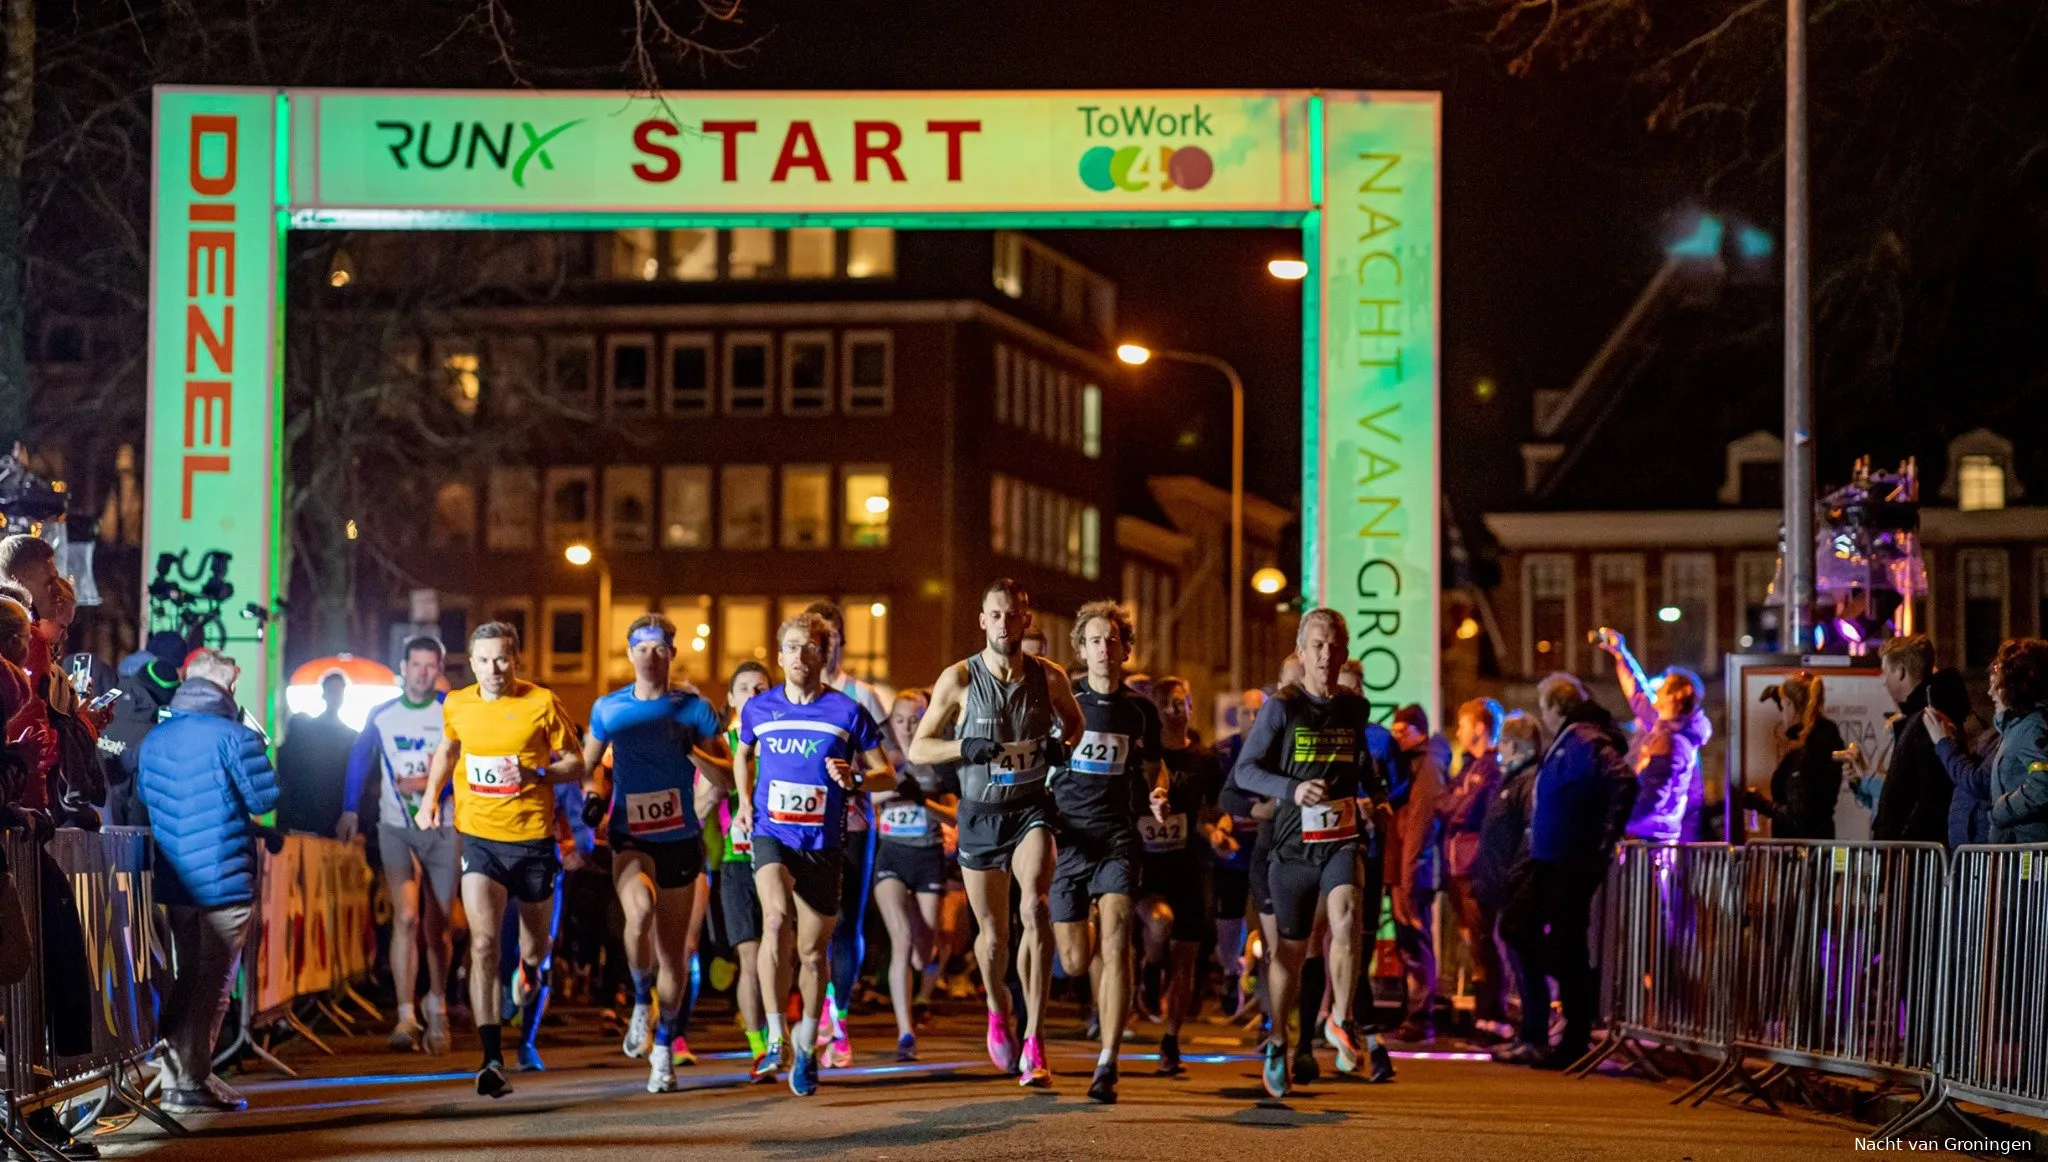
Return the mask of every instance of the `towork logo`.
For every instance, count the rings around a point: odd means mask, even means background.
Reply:
[[[582,123],[578,117],[543,131],[526,121],[517,123],[523,147],[516,157],[513,153],[515,124],[510,122],[490,127],[481,122],[453,122],[437,134],[435,122],[376,121],[376,129],[389,135],[385,144],[399,170],[410,170],[414,165],[431,170],[449,169],[460,159],[462,170],[476,170],[482,154],[482,168],[508,171],[515,186],[524,189],[528,165],[537,161],[544,171],[556,169],[547,147],[568,130]]]
[[[1197,145],[1105,144],[1091,147],[1080,158],[1078,169],[1083,184],[1096,192],[1194,190],[1205,187],[1214,175],[1214,160],[1207,150]],[[1196,104],[1186,109],[1165,109],[1155,105],[1121,106],[1114,109],[1090,105],[1077,107],[1087,138],[1164,138],[1213,137],[1212,113]]]

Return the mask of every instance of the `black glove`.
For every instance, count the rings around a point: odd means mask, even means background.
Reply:
[[[601,824],[609,813],[610,803],[608,797],[592,792],[587,792],[581,810],[582,819],[586,826],[594,828]]]
[[[968,737],[960,740],[960,751],[962,760],[966,763],[980,765],[986,764],[1002,752],[1001,744],[993,739],[984,737]]]
[[[1048,735],[1042,747],[1043,764],[1047,767],[1065,767],[1071,759],[1071,748],[1064,740]]]

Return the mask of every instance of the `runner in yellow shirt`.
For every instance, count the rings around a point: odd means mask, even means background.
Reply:
[[[422,829],[439,825],[442,786],[459,769],[454,789],[455,823],[462,851],[461,894],[470,929],[470,993],[484,1055],[476,1081],[478,1094],[497,1098],[510,1091],[502,1063],[499,938],[509,897],[519,901],[520,970],[514,988],[515,1005],[540,992],[542,967],[551,950],[555,887],[560,861],[555,839],[554,784],[579,782],[586,770],[571,721],[554,693],[517,677],[519,641],[516,629],[500,621],[479,625],[470,638],[470,661],[478,683],[451,693],[443,703],[444,736],[432,759],[426,791],[416,818]]]

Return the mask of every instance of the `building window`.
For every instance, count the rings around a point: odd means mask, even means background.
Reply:
[[[1965,669],[1978,670],[1988,667],[2009,630],[2009,593],[2007,552],[2002,549],[1967,549],[1957,552],[1957,567],[1960,578],[1959,613],[1962,642],[1962,662]]]
[[[892,502],[888,465],[860,465],[843,468],[843,500],[844,508],[842,546],[846,548],[883,548],[888,546]]]
[[[548,548],[558,549],[574,543],[587,543],[593,538],[595,519],[594,472],[589,467],[556,467],[545,470],[545,489]]]
[[[1101,390],[1097,385],[1087,384],[1082,391],[1082,452],[1090,458],[1099,458],[1101,451],[1101,431],[1102,425],[1101,402]]]
[[[845,623],[842,670],[866,681],[884,683],[889,680],[888,628],[889,608],[886,599],[880,596],[847,596],[840,602]]]
[[[769,600],[764,597],[724,597],[719,602],[717,653],[719,660],[718,675],[727,680],[741,662],[748,661],[768,662],[770,657]]]
[[[654,281],[660,274],[660,263],[656,255],[657,232],[650,228],[619,229],[612,233],[608,274],[611,278],[621,280]]]
[[[1710,553],[1666,553],[1663,559],[1663,603],[1656,614],[1665,631],[1666,655],[1671,663],[1690,667],[1703,674],[1718,671],[1714,617],[1715,557]]]
[[[604,468],[603,498],[605,516],[604,541],[609,548],[628,551],[643,551],[653,548],[653,471],[647,466],[614,465]]]
[[[1963,455],[1959,464],[1957,502],[1959,511],[1999,510],[2006,507],[2005,483],[2006,475],[2004,466],[1993,456],[1981,454]]]
[[[822,549],[830,546],[831,516],[831,468],[820,465],[787,465],[782,468],[781,527],[780,546],[787,549]]]
[[[488,549],[504,551],[531,550],[535,545],[540,487],[538,473],[532,468],[501,468],[492,469],[489,476],[485,542]]]
[[[481,394],[481,360],[478,345],[472,339],[446,337],[434,339],[432,360],[440,378],[439,391],[457,413],[463,416],[474,416],[478,410]]]
[[[548,341],[549,390],[557,399],[570,404],[588,404],[593,397],[595,346],[591,335],[559,334],[551,336]]]
[[[1736,648],[1745,651],[1763,653],[1778,652],[1779,617],[1777,608],[1770,604],[1770,592],[1776,576],[1778,562],[1775,554],[1743,553],[1736,558]]]
[[[589,634],[591,602],[583,598],[547,598],[543,606],[542,671],[548,682],[576,683],[589,682],[592,678]]]
[[[735,280],[749,280],[771,278],[776,274],[776,233],[770,228],[736,228],[728,232],[727,276]]]
[[[711,547],[711,468],[703,465],[667,465],[662,469],[662,491],[663,547],[670,549],[707,549]]]
[[[761,465],[723,465],[720,474],[721,508],[721,546],[727,549],[765,549],[771,546],[770,517],[769,513],[772,468]]]
[[[539,645],[534,635],[533,602],[527,598],[509,598],[495,600],[487,608],[486,620],[508,624],[517,632],[521,655],[530,660],[536,658]],[[468,641],[466,633],[459,638],[444,638],[444,643],[452,654],[460,651],[466,660]]]
[[[1100,513],[1094,506],[1084,507],[1081,514],[1081,575],[1084,579],[1096,580],[1100,573]]]
[[[710,229],[676,229],[665,232],[666,257],[669,277],[679,281],[711,281],[717,278],[717,231]]]
[[[601,633],[601,649],[604,657],[603,680],[607,685],[634,681],[635,675],[627,640],[627,629],[633,622],[649,613],[652,607],[650,599],[642,596],[615,596],[607,612],[608,624]]]
[[[654,338],[646,334],[608,336],[606,343],[606,376],[608,405],[613,412],[643,412],[648,411],[652,397]]]
[[[493,336],[489,343],[489,381],[493,391],[493,409],[515,410],[528,397],[537,393],[542,386],[540,346],[538,337],[530,334]]]
[[[999,472],[991,476],[990,506],[991,549],[998,553],[1007,553],[1009,528],[1008,521],[1008,478]]]
[[[848,230],[847,257],[845,272],[848,279],[868,279],[891,278],[895,275],[895,237],[893,227],[861,227]]]
[[[466,481],[449,481],[437,489],[429,538],[430,546],[439,549],[474,549],[476,540],[476,495],[474,487]]]
[[[764,333],[734,333],[726,335],[724,357],[724,384],[727,414],[738,416],[765,416],[770,414],[770,336]]]
[[[1593,616],[1595,626],[1606,626],[1621,630],[1632,643],[1642,646],[1645,593],[1644,560],[1639,554],[1598,554],[1591,559]],[[1591,665],[1597,668],[1606,660],[1604,655],[1591,651]]]
[[[1063,445],[1078,449],[1080,444],[1079,426],[1073,379],[1067,372],[1061,372],[1058,377],[1057,390],[1057,412],[1056,439]]]
[[[1029,535],[1030,504],[1029,489],[1023,482],[1011,477],[1008,481],[1008,496],[1009,514],[1007,546],[1010,555],[1021,558],[1028,557],[1032,548]]]
[[[671,596],[662,604],[662,612],[676,628],[674,667],[683,677],[707,691],[723,685],[723,675],[713,674],[712,631],[712,602],[708,596]]]
[[[822,416],[830,413],[832,392],[831,357],[832,344],[830,332],[793,332],[785,335],[783,341],[783,414],[790,416]]]
[[[1028,428],[1033,434],[1043,435],[1045,427],[1045,390],[1046,366],[1035,358],[1028,359],[1026,379]]]
[[[787,232],[788,257],[787,272],[790,279],[816,280],[833,278],[837,273],[837,244],[836,231],[830,228],[808,227],[795,227]]]
[[[1012,384],[1013,350],[1006,345],[999,343],[995,345],[995,395],[994,399],[995,419],[998,424],[1010,423]]]
[[[669,414],[683,416],[706,416],[712,411],[712,338],[705,333],[669,333],[665,338],[665,395]]]
[[[1570,600],[1573,586],[1573,559],[1567,554],[1532,554],[1523,559],[1523,632],[1522,647],[1524,672],[1531,677],[1571,668],[1575,622]]]
[[[889,415],[893,406],[893,334],[887,331],[851,331],[844,335],[844,409],[849,415]]]

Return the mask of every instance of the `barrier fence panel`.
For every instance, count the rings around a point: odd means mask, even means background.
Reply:
[[[293,1073],[253,1037],[256,1026],[280,1022],[320,1048],[327,1048],[294,1008],[306,1000],[324,1001],[329,995],[351,993],[350,986],[373,970],[376,948],[370,901],[370,875],[362,844],[288,833],[277,852],[264,851],[259,858],[258,921],[244,949],[240,1039],[227,1052],[237,1053],[246,1045],[275,1068]],[[347,1018],[328,1005],[321,1010],[341,1025]]]
[[[1574,1067],[1574,1072],[1587,1073],[1618,1050],[1634,1050],[1633,1042],[1648,1042],[1697,1053],[1721,1053],[1732,1038],[1732,1005],[1727,982],[1733,979],[1741,917],[1735,911],[1740,850],[1725,844],[1647,845],[1631,842],[1619,847],[1606,886],[1606,955],[1602,962],[1609,1034],[1600,1047]],[[1637,1052],[1635,1063],[1655,1073],[1654,1067]]]
[[[59,1086],[103,1073],[143,1053],[156,1042],[156,1008],[149,938],[153,901],[149,835],[146,829],[108,828],[98,833],[59,829],[45,847],[70,882],[80,915],[93,1002],[92,1049],[86,1054],[52,1058],[53,1081]]]
[[[4,853],[31,947],[26,974],[20,981],[0,989],[0,1054],[4,1054],[4,1068],[0,1068],[0,1084],[5,1087],[7,1129],[11,1144],[19,1144],[14,1137],[16,1115],[20,1102],[41,1088],[35,1071],[44,1054],[45,1026],[42,1009],[42,969],[39,945],[41,857],[33,838],[25,830],[0,831],[0,851]]]
[[[2017,1113],[2048,1118],[2048,844],[2019,847],[1966,846],[1956,850],[1951,875],[1948,958],[1949,1003],[1942,1026],[1940,1071],[1945,1094]]]

